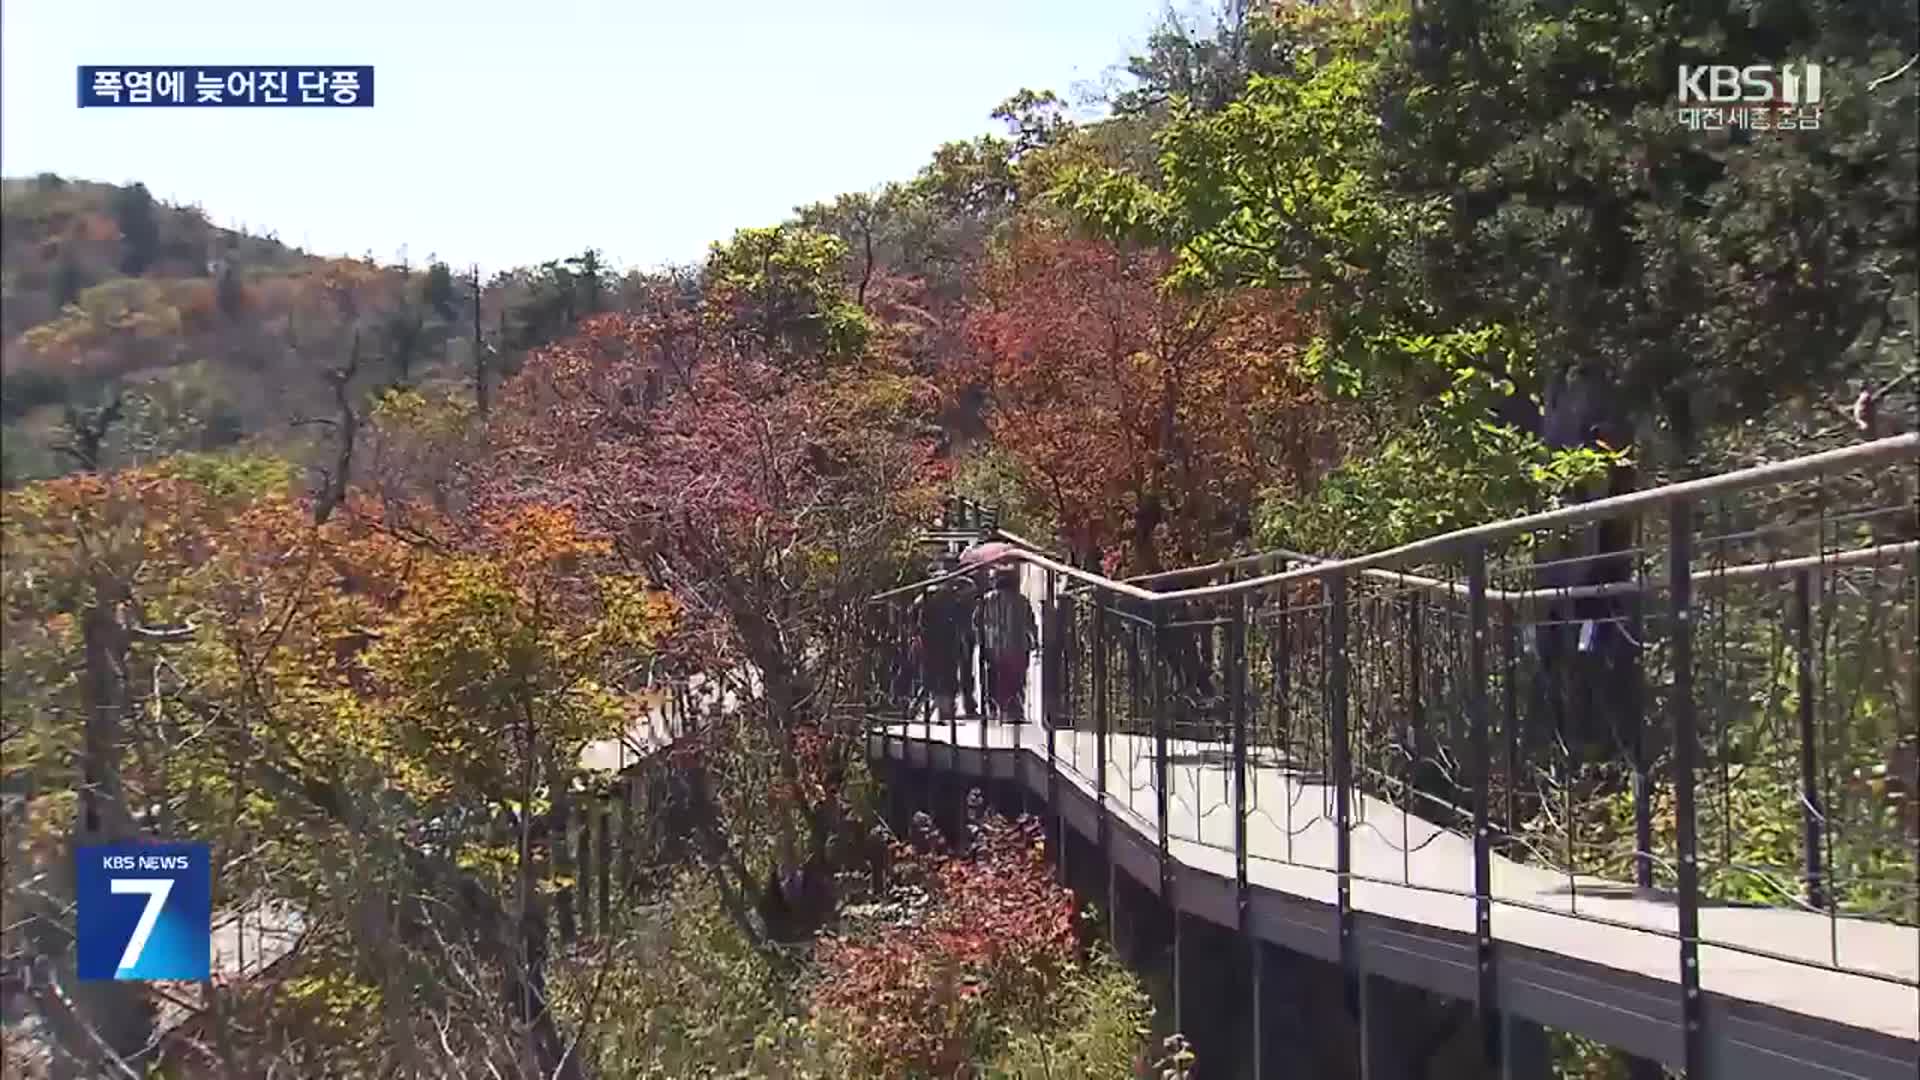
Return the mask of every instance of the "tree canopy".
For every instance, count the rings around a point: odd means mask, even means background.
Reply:
[[[982,114],[982,133],[937,145],[919,170],[737,228],[692,266],[627,269],[599,247],[482,277],[442,262],[318,257],[128,187],[47,177],[4,181],[2,724],[8,964],[32,968],[28,1005],[69,1075],[145,1069],[165,1016],[191,1015],[208,1033],[192,1051],[222,1075],[637,1076],[700,1074],[859,1075],[1026,1055],[1113,983],[1073,941],[1073,909],[1014,827],[978,825],[979,851],[913,856],[932,914],[830,943],[819,934],[865,859],[890,857],[855,701],[874,655],[866,598],[926,574],[918,537],[955,493],[998,504],[1034,543],[1114,576],[1153,572],[1279,546],[1327,555],[1367,552],[1645,480],[1859,441],[1918,418],[1914,6],[1890,1],[1233,3],[1200,17],[1168,14],[1092,105],[1024,87]],[[300,946],[270,980],[215,979],[191,1000],[73,977],[73,846],[132,836],[213,844],[223,903],[298,911]],[[582,816],[615,781],[585,761],[698,681],[727,703],[673,750],[672,864],[622,938],[593,952],[574,935]],[[1692,131],[1677,117],[1677,68],[1726,61],[1822,64],[1824,92],[1816,129]],[[1078,1044],[1107,1070],[1140,1050],[1129,997],[1122,1032]]]

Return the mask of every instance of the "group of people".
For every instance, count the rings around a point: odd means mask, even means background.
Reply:
[[[914,626],[922,683],[942,720],[953,720],[957,696],[964,700],[966,716],[979,714],[975,690],[974,659],[976,647],[983,659],[989,715],[1012,721],[1024,720],[1025,689],[1030,658],[1039,643],[1039,631],[1030,601],[1021,591],[1018,567],[1004,567],[967,576],[949,577],[922,593],[915,603]],[[934,567],[938,575],[953,575],[959,568],[958,560],[949,555]]]

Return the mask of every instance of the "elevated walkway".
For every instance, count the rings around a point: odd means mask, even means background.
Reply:
[[[1714,1076],[1912,1078],[1920,1048],[1920,928],[1785,909],[1702,906],[1700,937],[1723,945],[1702,945],[1700,959]],[[1647,897],[1630,884],[1567,875],[1495,856],[1492,861],[1492,929],[1501,1003],[1517,1017],[1577,1033],[1674,1067],[1683,1063],[1675,950],[1679,913],[1671,897]],[[1086,841],[1099,842],[1101,808],[1110,820],[1113,863],[1149,891],[1161,896],[1152,738],[1108,734],[1105,796],[1094,776],[1100,738],[1089,732],[1052,732],[1040,725],[964,722],[879,723],[868,732],[869,755],[915,768],[1006,780],[1023,787]],[[1435,992],[1469,1000],[1475,995],[1473,855],[1471,838],[1368,796],[1363,827],[1352,830],[1350,900],[1360,968]],[[1332,962],[1341,962],[1333,796],[1330,786],[1277,765],[1249,767],[1247,833],[1248,932],[1270,942]],[[1224,927],[1239,929],[1230,746],[1176,738],[1170,744],[1168,838],[1170,907]],[[1835,951],[1849,964],[1875,975],[1835,969]]]
[[[1377,976],[1476,1004],[1492,1059],[1503,1025],[1522,1020],[1568,1031],[1697,1077],[1915,1079],[1920,1067],[1920,683],[1920,435],[1904,436],[1481,527],[1350,560],[1315,560],[1284,551],[1125,583],[1088,573],[1031,550],[1012,553],[1045,641],[1029,664],[1023,722],[943,721],[905,686],[901,644],[870,667],[868,754],[894,767],[1010,783],[1172,911],[1341,966],[1353,981]],[[1758,811],[1788,864],[1740,865],[1741,804]],[[1632,840],[1626,874],[1582,866],[1579,831],[1617,836]],[[1629,523],[1631,546],[1552,561],[1546,552],[1576,549],[1607,519]],[[1765,903],[1716,903],[1705,889],[1746,874]],[[910,602],[924,581],[874,598],[878,612]],[[1621,782],[1627,802],[1577,805]],[[1552,570],[1617,561],[1611,576]],[[1544,827],[1564,853],[1527,847]],[[1630,821],[1595,824],[1625,806]]]

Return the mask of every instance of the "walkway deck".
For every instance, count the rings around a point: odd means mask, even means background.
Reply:
[[[1794,910],[1714,907],[1701,910],[1701,971],[1704,992],[1900,1039],[1920,1041],[1920,990],[1898,982],[1920,980],[1920,929]],[[1676,907],[1660,899],[1639,897],[1629,885],[1567,875],[1494,857],[1492,931],[1495,939],[1676,986]],[[1470,935],[1473,923],[1471,840],[1385,802],[1370,797],[1354,809],[1351,848],[1354,910],[1420,926]],[[1330,908],[1336,903],[1335,842],[1331,788],[1270,763],[1248,768],[1248,876],[1250,884]],[[1170,740],[1169,854],[1185,868],[1233,883],[1235,874],[1230,752],[1222,745]],[[970,769],[941,747],[956,745],[995,775],[1015,775],[1044,791],[1047,757],[1045,727],[961,721],[952,729],[937,722],[886,725],[870,737],[874,754],[933,767]],[[1151,738],[1109,735],[1106,808],[1151,848],[1158,843]],[[1093,800],[1098,736],[1064,729],[1055,735],[1060,781]],[[1842,972],[1840,966],[1881,976]]]
[[[731,713],[739,707],[739,699],[735,690],[701,676],[693,676],[680,691],[665,685],[637,695],[630,712],[628,725],[619,737],[592,741],[584,747],[579,758],[579,769],[591,773],[619,773],[671,743],[683,733],[683,722],[674,709],[673,695],[678,691],[686,696],[681,705],[686,714],[704,714],[717,706],[722,712]]]

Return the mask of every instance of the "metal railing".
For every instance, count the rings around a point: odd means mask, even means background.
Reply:
[[[542,820],[536,827],[537,862],[544,873],[567,880],[554,886],[554,931],[563,947],[611,931],[617,906],[645,885],[651,869],[668,861],[677,841],[681,795],[673,757],[677,749],[701,736],[724,705],[725,686],[711,678],[699,681],[682,677],[661,680],[657,685],[662,694],[659,708],[640,733],[622,732],[614,768],[579,768],[563,815]]]
[[[1920,718],[1920,435],[1910,434],[1457,531],[1352,559],[1321,559],[1283,550],[1119,582],[1026,550],[1002,557],[1035,568],[1042,640],[1036,692],[1049,764],[1091,787],[1100,805],[1136,814],[1155,834],[1164,861],[1177,841],[1231,850],[1242,891],[1265,863],[1316,867],[1332,873],[1342,930],[1351,924],[1356,885],[1456,898],[1490,960],[1495,909],[1534,911],[1674,940],[1690,1067],[1698,1064],[1702,946],[1912,990],[1920,981]],[[960,738],[957,721],[935,724],[910,653],[912,598],[951,574],[875,596],[869,698],[876,731],[936,741]],[[1759,933],[1736,913],[1756,906],[1800,913]]]

